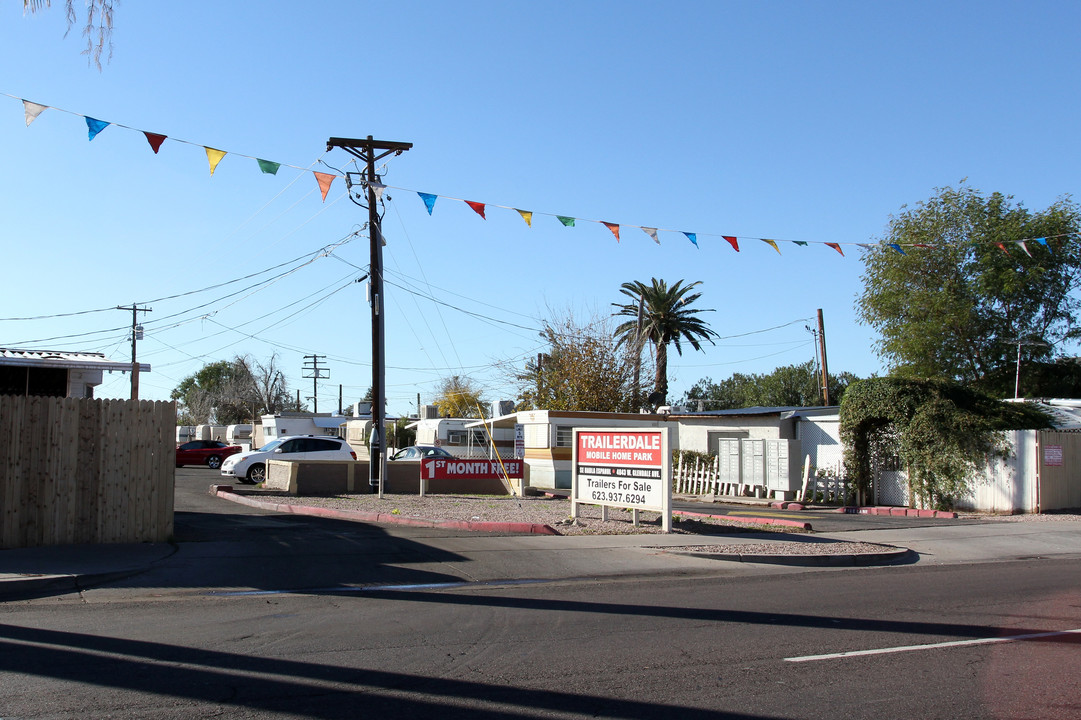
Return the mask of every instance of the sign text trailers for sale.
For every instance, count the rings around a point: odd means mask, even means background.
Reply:
[[[574,498],[576,502],[664,512],[670,507],[670,488],[666,480],[669,463],[667,429],[631,430],[583,430],[575,429]]]

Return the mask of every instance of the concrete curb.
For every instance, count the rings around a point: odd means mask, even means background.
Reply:
[[[921,509],[887,506],[845,506],[837,508],[835,512],[847,514],[863,514],[883,516],[928,518],[947,519],[958,519],[957,512],[926,509]]]
[[[271,502],[234,493],[231,486],[211,486],[213,494],[223,499],[252,507],[279,512],[354,521],[466,530],[474,532],[492,532],[518,534],[561,535],[549,525],[511,522],[434,521],[385,513],[331,509]]]
[[[893,564],[897,564],[903,561],[915,561],[919,554],[907,548],[898,548],[890,546],[890,550],[879,553],[829,555],[784,555],[690,552],[683,552],[676,550],[666,550],[662,551],[671,554],[733,562],[809,567],[864,567]]]
[[[678,515],[684,517],[705,517],[746,524],[765,525],[770,525],[796,528],[808,531],[812,530],[811,524],[807,522],[766,517],[752,517],[734,516],[684,511],[673,511],[673,515]]]

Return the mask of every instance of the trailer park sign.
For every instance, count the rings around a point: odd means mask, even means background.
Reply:
[[[577,517],[577,505],[582,504],[602,505],[602,515],[606,520],[608,507],[627,508],[633,510],[636,525],[639,510],[661,512],[663,528],[666,532],[671,530],[671,493],[669,439],[669,429],[591,429],[574,429],[572,493],[572,516]]]

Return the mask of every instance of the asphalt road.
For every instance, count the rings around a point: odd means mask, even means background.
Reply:
[[[176,559],[136,578],[58,597],[0,603],[0,718],[357,718],[690,718],[1081,718],[1076,679],[1081,636],[1080,567],[1076,558],[816,571],[721,563],[664,567],[664,557],[647,572],[624,576],[546,575],[545,581],[513,581],[540,576],[534,566],[510,567],[500,557],[510,538],[465,536],[263,513],[202,496],[213,477],[208,471],[185,470],[179,484]],[[468,544],[474,564],[495,566],[504,580],[492,583],[453,550]],[[603,551],[590,551],[598,569],[613,559]],[[1004,642],[1015,635],[1040,637]]]

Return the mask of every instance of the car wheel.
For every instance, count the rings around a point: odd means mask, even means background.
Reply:
[[[249,483],[256,484],[263,482],[266,478],[266,464],[258,463],[251,466],[248,471],[246,476]]]
[[[219,469],[222,461],[220,457],[216,455],[212,455],[207,458],[206,464],[209,468],[214,469]]]

